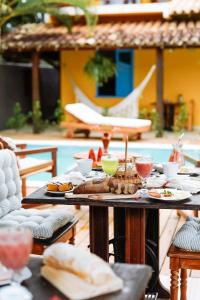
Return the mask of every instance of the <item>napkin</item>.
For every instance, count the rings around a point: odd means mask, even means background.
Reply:
[[[166,185],[167,180],[165,175],[161,175],[159,176],[153,176],[148,178],[147,181],[147,188],[160,188],[164,187],[165,183]]]
[[[79,172],[71,172],[67,174],[62,174],[53,178],[52,180],[51,178],[51,182],[58,182],[63,183],[70,182],[74,185],[79,185],[85,181],[85,177]]]
[[[171,188],[175,188],[181,190],[189,191],[190,193],[195,194],[199,192],[200,192],[200,181],[198,180],[191,179],[188,177],[178,176],[175,178],[171,179],[166,183],[166,187]]]
[[[92,298],[104,294],[120,290],[123,286],[123,281],[115,275],[110,266],[110,265],[97,256],[81,249],[65,243],[58,243],[51,246],[45,250],[43,259],[44,265],[41,270],[41,275],[71,300],[82,300]]]

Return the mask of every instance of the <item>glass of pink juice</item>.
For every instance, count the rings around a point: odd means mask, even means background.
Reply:
[[[23,268],[27,265],[31,251],[32,247],[32,234],[30,230],[25,228],[6,227],[2,227],[1,229],[0,227],[0,262],[6,267],[15,271],[17,271]]]
[[[136,165],[136,169],[138,174],[142,181],[143,188],[146,188],[146,183],[147,179],[151,174],[153,167],[153,162],[151,158],[152,157],[139,157],[141,158],[137,158],[135,163]]]

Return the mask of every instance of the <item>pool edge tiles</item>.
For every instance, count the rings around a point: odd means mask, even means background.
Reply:
[[[47,146],[73,146],[86,147],[84,146],[93,147],[97,147],[101,146],[102,148],[102,141],[100,140],[67,140],[63,141],[59,140],[35,140],[19,139],[15,139],[16,144],[17,143],[26,143],[27,145],[40,146],[46,147]],[[172,149],[172,144],[152,143],[141,142],[129,141],[129,143],[128,147],[131,149],[135,148],[138,149],[144,148],[147,149],[161,149],[159,150],[166,149]],[[110,143],[110,147],[113,148],[120,148],[124,147],[124,142],[122,141],[111,141]],[[191,150],[200,150],[200,145],[190,144],[185,144],[182,149]]]

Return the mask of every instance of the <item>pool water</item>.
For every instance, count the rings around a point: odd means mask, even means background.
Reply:
[[[74,145],[58,145],[57,162],[57,168],[58,174],[62,174],[76,165],[76,161],[73,158],[73,154],[79,152],[87,152],[91,146],[87,145],[80,146]],[[151,155],[155,163],[167,162],[169,158],[170,154],[172,150],[172,147],[163,147],[160,144],[160,148],[156,147],[156,148],[144,145],[139,148],[137,144],[135,148],[134,146],[129,147],[129,152],[138,153],[144,155]],[[51,173],[40,173],[42,174],[37,174],[29,177],[29,180],[40,181],[48,181],[51,177]],[[200,159],[200,149],[196,148],[197,149],[189,149],[188,147],[183,151],[195,158]],[[44,160],[50,158],[50,153],[41,153],[32,157],[37,157]],[[110,147],[110,151],[124,151],[124,147]],[[35,145],[28,144],[28,149],[34,149],[40,147],[41,149],[41,145]],[[51,145],[43,144],[42,147],[53,146]],[[93,147],[97,152],[98,147]]]

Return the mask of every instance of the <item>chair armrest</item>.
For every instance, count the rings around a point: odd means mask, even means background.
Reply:
[[[184,159],[195,165],[196,167],[200,167],[200,160],[198,160],[188,155],[184,154]]]
[[[57,174],[57,147],[44,147],[46,148],[29,149],[24,149],[15,151],[16,156],[20,156],[21,158],[25,158],[25,156],[30,154],[47,153],[51,153],[51,158],[53,162],[52,171],[52,176],[56,176]]]
[[[15,153],[18,156],[22,156],[31,154],[44,153],[48,152],[55,153],[57,152],[57,147],[45,147],[45,148],[29,149],[16,150]]]

